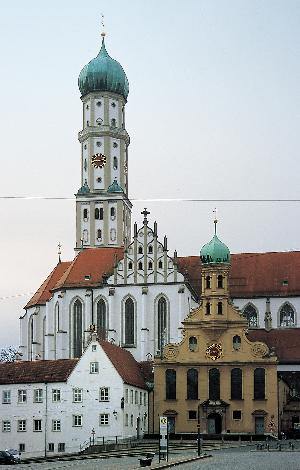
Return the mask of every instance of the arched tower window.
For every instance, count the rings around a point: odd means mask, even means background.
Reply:
[[[222,275],[218,275],[217,282],[218,289],[219,288],[223,288],[223,277]]]
[[[158,268],[161,269],[163,268],[163,262],[160,260],[158,263]]]
[[[138,249],[138,254],[143,254],[143,250],[142,246],[139,246]]]
[[[97,303],[97,331],[99,338],[104,339],[108,338],[107,337],[107,319],[106,304],[104,300],[100,299]]]
[[[209,399],[213,401],[219,400],[220,398],[220,373],[219,369],[215,368],[213,368],[209,370]]]
[[[157,304],[157,337],[158,351],[160,351],[161,352],[164,345],[167,341],[167,303],[165,298],[164,297],[160,297]]]
[[[285,303],[280,309],[279,316],[279,325],[282,327],[291,327],[295,326],[295,314],[294,310],[290,304],[289,303]]]
[[[258,316],[257,311],[253,305],[249,304],[244,308],[243,313],[243,315],[247,318],[249,327],[257,327],[258,325]]]
[[[242,369],[238,368],[233,368],[231,371],[231,399],[234,400],[241,400],[242,398]]]
[[[143,264],[144,263],[140,262],[138,264],[138,269],[141,270],[143,269]]]
[[[222,315],[223,313],[223,307],[222,302],[218,302],[217,307],[217,314]]]
[[[265,398],[265,369],[263,368],[256,368],[254,371],[254,399],[257,400],[264,400]]]
[[[241,337],[239,335],[235,335],[233,338],[233,349],[235,350],[239,350],[241,346]]]
[[[113,169],[116,170],[118,169],[118,161],[117,157],[113,157]]]
[[[176,400],[176,371],[173,369],[167,369],[165,373],[165,382],[166,396],[166,400]]]
[[[95,208],[95,219],[97,219],[97,221],[100,217],[100,213],[99,208]]]
[[[110,210],[110,216],[112,220],[114,220],[116,216],[116,211],[115,207],[111,207]]]
[[[86,207],[83,211],[83,219],[86,220],[88,219],[88,210]]]
[[[133,346],[135,343],[135,320],[134,303],[132,299],[131,298],[127,298],[125,302],[125,307],[124,328],[124,342],[126,346]]]
[[[197,338],[195,336],[191,336],[190,338],[189,336],[189,349],[191,352],[195,352],[197,349]]]
[[[192,400],[198,400],[198,371],[195,369],[189,369],[187,372],[187,399]]]
[[[73,357],[80,357],[82,354],[83,329],[82,326],[82,302],[78,299],[74,302],[73,309],[73,319],[72,323],[73,327]]]
[[[153,249],[152,245],[149,245],[148,248],[148,253],[151,254],[153,253]]]
[[[102,220],[103,220],[103,214],[104,216],[103,212],[103,208],[100,208],[99,211],[99,219]]]
[[[211,280],[210,276],[206,276],[206,280],[205,278],[206,282],[206,288],[209,289],[211,288]]]
[[[206,304],[206,315],[210,315],[210,304],[208,301]]]

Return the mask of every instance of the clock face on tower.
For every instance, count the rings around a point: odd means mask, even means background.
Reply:
[[[94,167],[95,168],[102,168],[105,166],[106,162],[106,156],[100,153],[97,153],[91,157],[91,163]]]

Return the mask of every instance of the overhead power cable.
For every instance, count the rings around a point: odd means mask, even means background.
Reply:
[[[253,203],[264,202],[277,203],[275,202],[299,203],[300,199],[294,198],[130,198],[131,201],[138,202],[201,202],[205,203],[226,202],[249,202]],[[75,200],[75,197],[66,197],[44,196],[0,196],[0,200]]]

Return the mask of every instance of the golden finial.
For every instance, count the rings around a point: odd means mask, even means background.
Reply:
[[[104,38],[106,34],[105,32],[104,21],[104,16],[105,15],[101,14],[101,22],[102,30],[101,34],[102,38]]]
[[[217,210],[215,207],[213,211],[214,216],[214,220],[215,232],[215,236],[217,233],[217,225],[218,221],[217,218]]]

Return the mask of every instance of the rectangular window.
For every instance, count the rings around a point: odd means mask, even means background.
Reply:
[[[193,420],[197,419],[197,411],[195,410],[189,410],[188,413],[188,418],[189,420]]]
[[[109,401],[109,388],[107,387],[104,387],[100,388],[100,401]]]
[[[144,396],[144,406],[148,405],[147,404],[147,395],[145,391]]]
[[[135,404],[138,404],[138,391],[135,391]]]
[[[128,426],[128,415],[126,412],[125,417],[125,426]]]
[[[25,390],[18,390],[18,403],[26,403],[27,399],[27,391]]]
[[[41,432],[42,430],[42,421],[40,419],[37,419],[33,420],[33,431],[36,432]]]
[[[133,390],[130,390],[130,403],[133,404],[134,394]]]
[[[17,431],[20,432],[25,432],[26,430],[26,420],[18,420],[17,425]]]
[[[73,402],[76,403],[82,402],[83,390],[79,388],[74,388],[73,391]]]
[[[4,390],[2,393],[2,403],[5,404],[10,404],[11,402],[11,391],[9,390]]]
[[[128,403],[128,389],[125,389],[125,403]]]
[[[92,374],[99,373],[99,363],[97,362],[91,362],[90,365],[90,373]]]
[[[241,410],[233,410],[232,416],[234,420],[241,420]]]
[[[48,443],[48,451],[50,452],[54,452],[54,443]]]
[[[72,423],[73,427],[78,427],[82,426],[82,415],[73,415],[72,419],[73,425]]]
[[[19,446],[19,451],[20,453],[25,452],[25,443],[20,443]]]
[[[2,423],[2,431],[5,432],[10,432],[11,430],[11,422],[8,420],[3,420]]]
[[[140,392],[140,405],[144,404],[143,403],[143,394],[144,393]]]
[[[58,452],[65,452],[65,443],[58,443]]]
[[[130,424],[132,428],[133,425],[133,414],[131,414]]]
[[[34,402],[37,403],[42,403],[43,401],[43,390],[41,389],[35,389],[34,392]]]
[[[97,345],[92,345],[92,350],[94,353],[97,349]]]
[[[55,402],[60,402],[61,400],[61,396],[60,389],[52,389],[52,401]]]
[[[100,414],[100,425],[109,425],[109,414]]]
[[[56,419],[52,420],[52,430],[53,432],[57,432],[61,431],[61,421],[59,420],[54,420]]]

